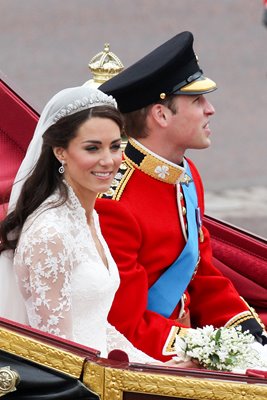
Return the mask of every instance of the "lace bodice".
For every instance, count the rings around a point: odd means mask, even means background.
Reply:
[[[116,291],[119,285],[119,276],[117,267],[102,236],[96,211],[92,212],[97,235],[103,247],[108,264],[108,269],[104,264],[98,252],[85,216],[85,211],[80,204],[72,189],[69,187],[69,199],[64,204],[57,207],[51,207],[51,203],[58,201],[58,194],[51,195],[25,222],[15,254],[14,261],[14,266],[19,287],[24,298],[30,326],[68,339],[99,350],[102,356],[106,356],[109,349],[120,348],[131,354],[135,354],[133,361],[145,362],[152,359],[147,356],[135,349],[126,339],[107,323],[107,317]],[[107,345],[107,331],[112,339]]]

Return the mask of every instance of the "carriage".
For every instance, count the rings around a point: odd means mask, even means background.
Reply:
[[[245,398],[259,400],[267,399],[267,373],[250,370],[245,374],[240,374],[194,369],[184,369],[168,366],[150,365],[131,363],[118,351],[112,354],[106,359],[101,357],[97,349],[91,349],[11,321],[0,318],[0,395],[12,399],[106,399],[110,400],[161,399],[188,399],[240,400]],[[223,273],[230,278],[242,297],[255,309],[255,315],[259,315],[266,327],[267,323],[267,240],[205,214],[203,222],[210,231],[213,251],[214,263]],[[18,168],[23,158],[37,123],[39,115],[24,98],[13,89],[13,86],[3,74],[0,78],[0,163],[0,219],[2,219],[8,204],[10,190]]]

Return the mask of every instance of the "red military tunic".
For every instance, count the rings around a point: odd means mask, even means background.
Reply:
[[[108,193],[101,195],[96,204],[102,231],[119,269],[121,282],[109,315],[109,321],[137,347],[148,354],[158,359],[167,360],[167,356],[174,354],[174,338],[177,333],[182,334],[186,325],[177,320],[181,307],[181,300],[169,319],[147,309],[148,290],[151,286],[183,250],[186,239],[186,210],[180,182],[186,179],[183,168],[158,157],[131,139],[127,145],[124,161]],[[191,327],[235,325],[244,322],[258,325],[245,302],[241,299],[230,281],[226,278],[213,266],[209,232],[203,227],[204,241],[202,237],[199,244],[200,252],[200,261],[183,297],[185,313],[190,309]],[[188,160],[198,196],[198,205],[203,216],[204,210],[203,186],[198,172],[192,161]]]

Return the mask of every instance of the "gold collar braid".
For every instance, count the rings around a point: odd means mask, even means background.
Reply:
[[[163,182],[171,184],[175,184],[183,181],[185,173],[185,169],[168,161],[152,152],[135,140],[130,138],[126,146],[125,151],[125,159],[132,165],[143,172],[152,177]]]

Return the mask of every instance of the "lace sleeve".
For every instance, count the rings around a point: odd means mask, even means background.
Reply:
[[[124,335],[117,331],[115,327],[108,323],[107,332],[107,345],[108,353],[113,350],[117,349],[122,350],[128,355],[130,362],[145,363],[159,363],[161,362],[149,356],[133,346],[133,345]]]
[[[72,326],[71,303],[71,261],[64,235],[60,233],[53,227],[44,228],[22,242],[22,256],[20,264],[18,268],[18,277],[28,298],[27,302],[30,325],[38,329],[69,339],[73,339]]]

